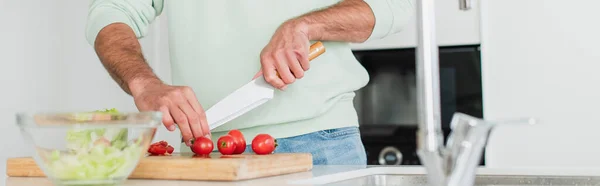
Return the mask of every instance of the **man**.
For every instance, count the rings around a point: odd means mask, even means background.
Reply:
[[[244,134],[248,143],[259,133],[269,134],[278,139],[278,146],[275,152],[311,152],[316,165],[366,164],[366,155],[359,135],[357,115],[353,105],[354,91],[364,86],[369,80],[367,72],[354,57],[348,43],[379,39],[400,31],[414,13],[414,0],[255,0],[249,1],[231,0],[94,0],[90,6],[86,36],[95,49],[100,60],[111,76],[134,100],[139,111],[159,111],[164,114],[163,123],[171,131],[179,127],[184,141],[189,147],[191,138],[210,135],[214,141],[231,129],[240,129]],[[273,100],[209,132],[204,109],[210,107],[230,93],[253,79],[262,75],[272,85],[278,89]],[[147,35],[149,25],[164,11],[168,11],[171,65],[173,85],[163,83],[146,63],[137,39]],[[316,41],[322,41],[327,51],[309,63],[307,54],[310,44]],[[190,151],[184,145],[181,151]]]

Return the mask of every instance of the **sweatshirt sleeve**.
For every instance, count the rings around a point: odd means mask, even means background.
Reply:
[[[164,3],[163,0],[92,0],[90,5],[85,32],[86,39],[90,45],[94,45],[97,34],[107,25],[118,22],[126,24],[132,28],[137,38],[141,38],[147,35],[149,25],[162,13]]]
[[[408,24],[410,20],[415,14],[414,12],[416,4],[415,0],[364,0],[370,7],[374,15],[375,19],[375,24],[372,32],[370,36],[366,41],[385,38],[385,37],[399,32],[403,30]]]

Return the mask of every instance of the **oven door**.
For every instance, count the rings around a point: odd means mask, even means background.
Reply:
[[[386,164],[401,164],[420,165],[416,152],[416,130],[418,125],[417,112],[415,49],[391,49],[389,50],[354,51],[355,56],[368,72],[370,76],[370,81],[365,87],[357,91],[354,103],[358,113],[361,132],[370,164],[382,164],[379,162],[386,162]],[[454,113],[460,112],[483,118],[480,51],[478,46],[456,46],[452,47],[440,47],[439,74],[440,72],[441,118],[442,127],[446,140],[450,129],[449,124]],[[393,147],[401,152],[390,153],[388,147]],[[401,158],[393,158],[389,155],[401,154]]]
[[[370,76],[370,82],[363,88],[356,91],[355,106],[358,112],[361,125],[390,125],[417,126],[417,109],[415,49],[395,49],[390,50],[355,51],[355,56],[367,70]],[[443,129],[449,129],[449,123],[454,112],[461,112],[478,117],[483,117],[480,54],[478,46],[461,46],[459,47],[440,47],[440,86],[442,123]]]

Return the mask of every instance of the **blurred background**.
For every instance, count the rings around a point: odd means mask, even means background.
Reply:
[[[464,12],[458,9],[458,1],[437,0],[437,34],[440,47],[440,69],[443,123],[445,132],[449,132],[448,123],[452,113],[461,112],[491,120],[513,119],[524,117],[534,117],[540,119],[540,124],[532,126],[505,125],[494,130],[481,165],[491,167],[600,167],[600,149],[597,144],[600,140],[600,118],[595,117],[600,100],[600,73],[595,72],[600,68],[600,26],[597,22],[599,1],[583,0],[568,2],[556,0],[528,0],[476,1],[472,10]],[[23,111],[84,111],[108,108],[116,108],[123,111],[137,111],[130,96],[124,93],[108,75],[89,44],[85,41],[84,32],[89,1],[73,0],[52,1],[36,0],[0,0],[0,87],[0,166],[5,167],[5,157],[30,156],[32,151],[26,146],[15,124],[15,113]],[[362,135],[370,164],[420,165],[415,153],[416,108],[415,61],[416,34],[414,25],[404,32],[382,40],[353,45],[356,57],[370,73],[371,79],[369,85],[357,92],[355,104],[359,114]],[[168,41],[165,13],[153,25],[149,36],[141,40],[145,56],[158,75],[170,83]],[[167,132],[162,126],[156,139],[163,139],[172,144],[179,144],[179,132]],[[4,167],[0,173],[4,177]]]

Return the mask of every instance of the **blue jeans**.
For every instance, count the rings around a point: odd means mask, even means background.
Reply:
[[[275,150],[275,153],[311,153],[313,157],[313,165],[367,165],[366,153],[357,127],[347,127],[343,128],[332,129],[319,131],[303,135],[285,138],[280,138],[276,140],[278,145]],[[246,149],[246,153],[252,153],[251,145],[248,145]]]

